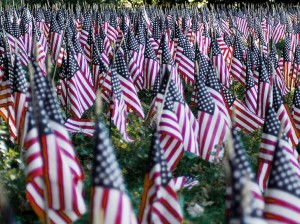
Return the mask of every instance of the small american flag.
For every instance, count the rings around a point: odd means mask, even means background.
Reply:
[[[144,118],[144,113],[139,99],[136,91],[126,63],[121,51],[118,51],[116,56],[115,57],[115,65],[118,76],[118,78],[120,81],[120,83],[122,91],[123,98],[127,106],[128,111],[132,110],[138,114],[141,118]]]
[[[52,85],[42,76],[38,66],[35,62],[33,65],[35,73],[33,90],[34,92],[32,105],[33,109],[29,103],[29,127],[26,134],[25,143],[27,159],[26,176],[26,196],[33,209],[42,221],[46,223],[46,215],[54,223],[66,223],[73,222],[86,211],[83,195],[83,183],[84,175],[66,130],[63,125],[63,121],[59,106],[55,95],[52,90]]]
[[[95,129],[95,125],[93,121],[89,119],[84,119],[72,118],[68,118],[64,125],[68,132],[73,133],[82,133],[86,135],[87,136],[93,136]]]
[[[198,185],[199,183],[199,182],[196,177],[192,176],[184,175],[186,176],[182,176],[174,178],[173,177],[174,183],[174,187],[176,191],[179,191],[183,189],[187,189],[189,190],[193,188],[193,187]]]
[[[144,86],[142,86],[146,89],[152,89],[154,85],[156,78],[159,74],[158,75],[159,69],[159,63],[157,60],[156,56],[149,40],[149,36],[148,35],[146,41],[145,45],[144,62]]]
[[[227,206],[229,210],[227,220],[228,223],[257,223],[266,224],[263,217],[264,199],[257,183],[256,184],[255,176],[252,170],[250,163],[249,158],[241,141],[236,128],[232,128],[232,148],[229,154],[229,182],[230,182],[229,189],[230,194]]]
[[[239,100],[232,95],[227,89],[223,87],[222,91],[223,93],[224,99],[227,105],[228,110],[230,113],[234,113],[235,117],[234,116],[235,125],[240,128],[247,132],[253,132],[263,126],[264,120],[253,113]]]
[[[68,41],[67,54],[68,55],[67,62],[67,68],[68,66],[67,73],[67,99],[70,103],[70,111],[73,116],[80,118],[86,110],[90,108],[95,100],[96,96],[95,91],[92,85],[86,77],[82,72],[75,58],[76,56],[74,49],[70,40]],[[65,103],[68,104],[68,102]]]
[[[256,113],[257,109],[257,104],[258,90],[253,77],[252,68],[252,64],[250,59],[248,59],[252,56],[250,56],[251,52],[248,52],[248,54],[246,64],[246,77],[245,100],[245,104],[250,111],[254,113]]]
[[[271,165],[272,169],[270,175],[269,182],[267,188],[265,192],[265,203],[264,216],[268,222],[294,223],[298,223],[300,219],[298,204],[300,203],[300,181],[297,177],[295,172],[289,162],[287,154],[281,147],[280,141],[278,141],[274,154],[274,157]]]
[[[271,89],[270,80],[267,71],[264,61],[262,57],[260,57],[260,68],[259,81],[258,88],[257,107],[257,115],[262,118],[264,118],[266,113],[266,109],[268,105],[270,91]]]
[[[212,162],[219,161],[223,156],[224,152],[223,143],[228,127],[221,113],[212,98],[209,92],[206,88],[201,76],[195,76],[196,82],[196,87],[197,109],[197,114],[199,125],[199,143],[200,157],[205,160]]]
[[[212,57],[212,64],[214,65],[216,72],[216,73],[221,84],[228,88],[229,86],[229,81],[230,75],[226,63],[222,54],[219,46],[216,39],[214,39],[211,41],[211,45]]]
[[[63,32],[60,28],[55,16],[55,13],[53,13],[51,21],[50,31],[49,38],[49,46],[51,50],[51,58],[53,62],[56,62],[61,48],[62,38],[62,32]]]
[[[176,191],[170,170],[165,160],[164,153],[160,146],[159,134],[155,131],[152,138],[151,147],[149,152],[148,165],[148,170],[144,182],[144,190],[140,209],[139,214],[139,222],[144,224],[149,223],[169,223],[176,224],[182,223],[183,220],[181,208],[177,196]]]
[[[92,179],[91,213],[91,223],[95,224],[100,223],[117,223],[138,224],[128,196],[126,192],[125,186],[121,170],[118,164],[111,141],[109,137],[105,126],[101,120],[99,119],[96,125],[95,135],[94,158],[93,162]]]
[[[230,71],[231,75],[235,78],[244,86],[246,85],[246,69],[243,60],[243,56],[244,58],[243,52],[241,46],[242,43],[239,40],[239,38],[236,38],[236,40],[234,46],[233,56],[231,64],[231,69]]]
[[[273,106],[277,115],[279,119],[283,125],[283,129],[289,138],[293,146],[297,145],[299,140],[299,134],[292,119],[292,117],[287,106],[284,102],[283,100],[284,100],[277,84],[274,84],[273,89]]]

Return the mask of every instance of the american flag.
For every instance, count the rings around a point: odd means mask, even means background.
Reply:
[[[22,12],[22,14],[20,24],[20,32],[23,40],[25,51],[26,49],[27,55],[31,55],[32,51],[33,44],[32,40],[33,36],[32,31],[33,25],[31,20],[33,19],[28,8],[24,8]]]
[[[290,89],[291,78],[290,75],[291,70],[292,66],[292,55],[291,40],[289,36],[290,35],[286,35],[284,48],[283,49],[283,73],[286,85]]]
[[[106,34],[108,38],[111,42],[115,43],[115,42],[117,38],[117,34],[118,34],[116,29],[107,21],[104,20],[104,27],[106,31]]]
[[[183,96],[184,92],[181,80],[178,73],[177,68],[171,56],[171,55],[168,44],[168,40],[166,35],[163,35],[159,46],[158,53],[158,60],[161,61],[160,65],[161,73],[164,74],[167,70],[170,71],[173,80],[182,96]]]
[[[156,56],[149,40],[149,36],[147,34],[147,38],[145,44],[144,63],[144,82],[143,80],[144,86],[142,86],[146,89],[152,89],[154,85],[156,78],[159,74],[158,75],[159,69],[159,63],[157,60]]]
[[[295,55],[293,65],[291,81],[291,88],[294,88],[296,83],[296,81],[298,81],[300,77],[300,46],[297,46],[295,50]]]
[[[252,72],[252,65],[251,61],[249,57],[250,57],[251,52],[248,52],[248,54],[246,64],[246,77],[245,100],[245,104],[250,111],[254,113],[256,113],[257,109],[257,104],[258,90],[256,85],[255,84]]]
[[[247,21],[244,16],[241,10],[239,10],[235,18],[236,20],[237,29],[242,33],[244,38],[247,39],[248,37],[248,28]]]
[[[268,186],[265,192],[265,203],[264,216],[268,222],[294,223],[298,223],[300,219],[298,204],[300,203],[300,181],[292,167],[288,159],[287,153],[281,148],[280,141],[278,141],[274,154],[274,157],[271,165],[272,169],[270,175]]]
[[[292,117],[286,104],[284,103],[282,95],[279,89],[277,84],[274,84],[273,89],[273,106],[277,115],[283,126],[283,129],[289,138],[293,146],[297,145],[299,140],[299,134],[293,122]]]
[[[65,123],[64,125],[68,132],[73,133],[82,133],[86,135],[87,136],[93,136],[93,135],[95,131],[95,125],[93,121],[89,119],[88,119],[69,118],[68,118]]]
[[[170,170],[166,161],[165,160],[164,153],[160,146],[159,134],[155,130],[151,143],[151,147],[149,152],[147,172],[144,182],[144,190],[141,204],[139,214],[139,223],[169,223],[176,224],[182,223],[183,219],[181,208],[177,196],[176,191]]]
[[[27,83],[26,76],[25,72],[22,67],[18,55],[15,56],[14,67],[14,71],[11,77],[10,78],[10,83],[14,100],[15,120],[17,132],[18,140],[18,144],[23,143],[24,124],[27,110]]]
[[[158,95],[161,94],[163,99],[162,104],[158,109],[157,113],[158,125],[157,129],[160,134],[160,145],[164,150],[166,159],[171,170],[173,170],[183,155],[184,151],[187,151],[199,156],[199,124],[188,106],[180,94],[174,82],[170,77],[171,75],[169,71],[166,72],[163,77]]]
[[[274,44],[278,43],[278,41],[284,37],[284,33],[285,33],[284,29],[284,25],[281,24],[279,20],[278,15],[275,15],[274,20],[274,22],[272,34],[272,39],[274,43]]]
[[[81,47],[79,42],[75,36],[73,36],[71,40],[72,40],[72,44],[74,48],[75,53],[74,55],[78,65],[81,71],[81,72],[85,77],[88,80],[89,84],[93,86],[92,73],[91,75],[90,67],[83,51]],[[70,39],[69,40],[70,42]]]
[[[142,52],[139,52],[144,50],[142,47],[141,49],[137,40],[136,40],[132,31],[130,30],[128,31],[127,40],[127,44],[128,50],[130,54],[130,58],[128,58],[128,68],[130,75],[131,73],[132,80],[137,91],[139,91],[143,89],[143,79],[142,64],[140,58],[140,56]]]
[[[187,189],[189,190],[193,188],[193,187],[198,185],[199,183],[199,182],[196,177],[192,176],[184,175],[186,176],[182,176],[174,178],[173,177],[174,183],[174,187],[176,191],[179,191],[183,189]]]
[[[112,98],[111,96],[110,108],[111,118],[113,121],[115,125],[120,132],[123,138],[128,142],[134,141],[129,136],[127,132],[127,122],[126,124],[127,116],[127,108],[126,103],[123,97],[124,97],[123,91],[121,86],[121,82],[118,77],[119,77],[118,73],[117,72],[116,65],[114,65],[110,72],[111,80]]]
[[[122,91],[123,98],[127,106],[128,111],[132,110],[138,114],[141,118],[144,118],[144,113],[139,99],[136,91],[126,63],[121,51],[116,52],[115,61],[115,65],[118,76],[118,78],[120,81],[120,83]]]
[[[216,39],[212,39],[210,47],[212,52],[212,64],[214,65],[216,72],[216,73],[221,84],[228,88],[229,86],[229,81],[230,75],[226,63],[222,54],[219,46]]]
[[[221,113],[212,98],[209,92],[206,88],[201,76],[197,75],[195,76],[196,86],[197,110],[197,114],[199,125],[199,143],[200,157],[205,160],[211,162],[215,162],[220,160],[223,156],[224,152],[223,141],[225,137],[228,127]]]
[[[61,30],[59,25],[57,21],[54,13],[52,16],[50,29],[49,40],[49,46],[51,50],[51,58],[53,62],[56,62],[60,51],[61,49],[61,44],[63,39],[62,34],[63,31]]]
[[[8,38],[10,46],[12,50],[13,51],[14,51],[18,50],[21,63],[25,66],[29,65],[28,64],[28,55],[25,47],[24,44],[20,31],[19,27],[17,23],[17,18],[14,18],[12,25],[12,34],[14,38],[13,43],[10,43],[10,42],[9,38]],[[16,48],[17,46],[17,50]]]
[[[225,102],[222,96],[221,91],[221,86],[219,81],[215,73],[215,71],[212,65],[209,65],[208,69],[207,78],[205,83],[208,90],[209,91],[214,102],[217,106],[222,115],[223,118],[228,126],[231,127],[231,119],[225,104]]]
[[[263,129],[263,132],[260,145],[259,154],[259,162],[257,174],[257,181],[261,190],[264,191],[267,186],[268,181],[271,169],[272,162],[274,153],[276,147],[281,126],[280,122],[275,111],[273,107],[269,106],[268,109]],[[292,148],[291,144],[286,139],[281,139],[282,148],[286,151],[289,158],[290,162],[293,166],[299,177],[300,172],[298,160],[298,155],[296,150]]]
[[[265,223],[263,216],[264,203],[264,199],[257,183],[256,184],[255,176],[252,170],[250,163],[249,158],[241,141],[236,128],[232,128],[232,132],[231,149],[228,157],[229,159],[229,183],[230,183],[228,191],[230,192],[227,208],[229,209],[227,220],[228,223]]]
[[[266,67],[264,61],[262,57],[260,57],[260,70],[258,87],[257,106],[257,115],[262,118],[264,118],[266,113],[266,109],[268,105],[269,97],[271,96],[269,96],[271,88],[270,82]]]
[[[293,121],[298,132],[300,133],[300,92],[299,85],[300,84],[296,83],[294,94],[292,110],[292,113]]]
[[[79,40],[85,56],[86,56],[86,60],[91,61],[91,48],[90,43],[92,32],[92,27],[91,20],[92,22],[91,13],[87,11],[86,12],[84,16],[83,26],[81,32],[80,38]]]
[[[98,45],[95,40],[92,45],[92,53],[93,51],[92,58],[92,64],[93,82],[96,89],[102,85],[102,86],[105,85],[105,87],[109,86],[109,89],[111,89],[111,84],[110,82],[106,83],[103,79],[106,73],[109,69],[109,63],[108,59],[105,54],[101,54],[98,47],[100,45]],[[107,61],[104,60],[107,59]]]
[[[240,128],[245,131],[248,132],[253,132],[261,127],[262,127],[263,123],[264,123],[263,119],[262,119],[253,113],[239,100],[232,95],[227,89],[223,87],[222,91],[223,93],[224,99],[227,105],[228,110],[230,113],[234,113],[234,120],[236,127]]]
[[[126,193],[126,190],[121,170],[119,167],[114,151],[113,147],[105,126],[101,120],[99,119],[96,125],[95,135],[95,140],[92,175],[91,213],[91,223],[117,223],[138,224],[132,207],[130,201],[130,199]]]
[[[0,115],[6,123],[7,123],[10,135],[10,139],[13,141],[17,138],[17,134],[18,130],[16,129],[15,112],[14,97],[12,92],[12,88],[10,80],[14,75],[14,68],[12,64],[11,56],[7,48],[4,48],[5,52],[2,59],[3,61],[3,69],[4,75],[0,84]],[[8,44],[6,44],[6,47],[8,47]]]
[[[52,91],[52,85],[40,74],[41,72],[37,64],[33,64],[35,74],[33,90],[34,91],[33,102],[33,109],[29,106],[29,110],[28,127],[25,140],[27,168],[26,169],[26,196],[33,209],[42,221],[46,223],[47,217],[54,223],[69,223],[74,221],[86,211],[83,195],[83,183],[84,175],[64,125],[59,106]]]
[[[241,47],[242,41],[241,43],[237,37],[234,46],[233,55],[230,70],[231,75],[235,78],[244,86],[246,85],[246,69],[243,60],[244,55]]]
[[[193,50],[190,44],[190,43],[186,37],[181,32],[179,29],[175,29],[175,34],[178,39],[178,43],[177,47],[176,58],[175,63],[177,64],[178,72],[182,75],[184,79],[187,84],[192,85],[194,84],[194,80],[195,62],[195,57],[194,48]]]
[[[92,106],[96,98],[95,91],[92,85],[86,77],[82,72],[75,58],[76,56],[74,49],[70,40],[68,42],[67,53],[68,57],[67,58],[67,85],[66,96],[67,100],[66,105],[67,103],[67,108],[70,106],[70,111],[73,116],[80,119],[84,112]],[[69,100],[70,105],[68,105]]]

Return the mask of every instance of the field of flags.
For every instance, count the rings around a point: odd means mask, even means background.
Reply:
[[[186,152],[213,164],[226,163],[228,183],[223,197],[226,203],[225,220],[229,223],[300,223],[300,158],[297,151],[300,134],[300,10],[297,6],[271,5],[262,6],[249,4],[242,7],[230,5],[210,5],[210,7],[178,6],[164,8],[153,6],[134,8],[94,5],[72,5],[68,5],[7,7],[1,9],[0,32],[0,116],[7,126],[9,140],[20,147],[25,156],[26,199],[32,209],[43,223],[72,223],[86,213],[90,212],[90,223],[129,223],[181,223],[185,220],[183,210],[176,193],[183,188],[190,189],[199,184],[198,178],[188,175],[174,178],[173,174]],[[111,139],[111,126],[115,127],[120,135],[119,141],[132,142],[136,140],[129,133],[130,123],[127,118],[131,112],[140,118],[152,132],[143,190],[138,214],[134,211]],[[86,141],[93,141],[92,173],[84,173],[70,136],[84,133]],[[250,134],[261,129],[259,148],[251,149],[258,154],[258,168],[255,174],[240,137],[241,132]],[[141,92],[152,92],[151,102],[145,108],[139,96]],[[91,195],[84,195],[84,181],[87,176],[92,176]],[[285,97],[293,93],[293,103],[290,108],[285,102]],[[277,52],[277,43],[284,41],[283,52]],[[236,85],[243,89],[242,97],[236,95]],[[88,196],[90,204],[85,203]]]

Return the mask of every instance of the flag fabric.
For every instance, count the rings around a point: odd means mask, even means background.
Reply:
[[[66,89],[67,96],[66,94],[67,101],[65,102],[67,106],[67,111],[70,106],[70,112],[73,116],[77,118],[81,118],[84,112],[92,106],[96,98],[95,91],[92,85],[86,77],[82,72],[75,58],[76,56],[73,46],[70,40],[68,42],[67,53],[68,57],[67,58],[67,82]],[[70,105],[68,106],[68,100]]]
[[[240,45],[244,43],[239,42],[239,38],[236,38],[234,46],[233,55],[230,70],[230,74],[235,78],[243,85],[245,86],[246,84],[246,70],[245,66],[243,62],[243,53],[242,49]]]
[[[286,84],[288,89],[290,89],[291,79],[290,74],[292,66],[292,51],[291,40],[288,34],[287,33],[285,40],[285,44],[283,50],[283,73],[285,81]]]
[[[252,68],[251,70],[252,64],[249,58],[250,57],[250,53],[248,53],[248,55],[246,63],[246,77],[245,100],[245,104],[250,111],[254,113],[256,113],[257,109],[257,104],[258,90],[253,77]]]
[[[184,151],[187,151],[199,156],[199,124],[188,106],[184,100],[181,96],[174,82],[170,77],[171,75],[168,70],[164,75],[162,79],[160,89],[158,95],[162,95],[162,103],[158,106],[157,117],[158,121],[158,125],[157,129],[160,134],[160,146],[164,151],[166,160],[171,170],[173,170],[183,155]]]
[[[137,113],[141,118],[144,118],[144,113],[141,104],[134,86],[133,81],[130,75],[127,65],[123,56],[121,50],[116,53],[115,60],[115,65],[117,74],[120,81],[120,83],[122,91],[123,98],[127,106],[128,112],[132,110],[133,111]]]
[[[273,107],[269,106],[267,111],[265,123],[263,128],[263,132],[260,145],[259,152],[259,162],[257,174],[257,181],[261,190],[263,191],[267,188],[268,181],[272,167],[271,167],[275,149],[278,141],[278,137],[280,132],[281,125],[276,113]],[[292,146],[286,138],[285,138],[281,140],[282,149],[286,151],[289,158],[290,162],[298,175],[299,176],[300,167],[298,161],[298,154],[296,150]]]
[[[215,71],[214,69],[210,64],[208,68],[207,78],[205,83],[207,88],[210,93],[215,104],[216,104],[220,111],[224,120],[225,120],[227,125],[230,127],[231,127],[231,119],[225,104],[225,102],[222,96],[221,91],[221,85],[215,73]]]
[[[143,78],[144,76],[143,87],[146,89],[152,89],[154,85],[156,79],[159,74],[159,63],[157,60],[156,56],[149,40],[149,36],[147,36],[145,43],[144,63],[144,73]]]
[[[292,113],[293,121],[298,132],[300,133],[300,91],[298,83],[296,83],[294,94],[292,110]]]
[[[72,118],[68,118],[65,123],[64,125],[68,132],[73,133],[82,133],[87,136],[93,136],[93,135],[95,131],[95,126],[94,122],[90,119],[84,119]]]
[[[174,178],[173,177],[174,183],[174,187],[176,191],[179,191],[183,189],[187,189],[189,190],[193,188],[193,187],[198,185],[199,183],[199,182],[196,177],[185,175],[186,176],[182,176]]]
[[[211,45],[212,57],[212,64],[214,65],[216,72],[216,73],[221,84],[228,88],[229,86],[229,80],[230,76],[229,73],[228,68],[222,54],[219,46],[216,39],[214,39],[211,41]]]
[[[253,173],[248,156],[241,141],[236,128],[233,128],[232,131],[231,143],[233,148],[229,152],[228,160],[229,166],[229,170],[228,174],[229,178],[229,190],[230,194],[228,204],[229,213],[227,217],[227,223],[267,223],[264,219],[263,215],[264,203],[264,199],[260,190],[256,182],[254,173]]]
[[[164,153],[160,145],[159,134],[155,130],[152,139],[149,154],[147,166],[147,173],[144,182],[144,190],[140,209],[139,214],[139,223],[182,223],[183,220],[181,208],[177,196],[176,191],[170,170],[165,160]]]
[[[127,116],[127,108],[126,103],[124,99],[123,92],[120,81],[118,77],[117,71],[115,67],[114,66],[111,70],[110,74],[111,78],[111,87],[112,91],[111,95],[110,108],[111,118],[113,121],[115,125],[120,132],[123,138],[128,142],[132,142],[134,140],[128,135],[127,130],[127,122],[126,124]]]
[[[223,156],[224,152],[223,141],[225,138],[226,133],[228,129],[228,126],[222,115],[205,86],[201,76],[195,76],[196,82],[196,87],[197,109],[197,116],[199,124],[199,145],[200,157],[205,160],[211,162],[216,162],[220,160]]]
[[[265,192],[265,203],[264,216],[268,222],[296,223],[299,222],[299,210],[297,205],[300,203],[300,194],[299,190],[300,186],[300,181],[297,177],[287,157],[287,153],[281,149],[280,140],[277,144],[274,154],[271,167],[272,167],[270,175],[269,182],[267,188]]]
[[[107,224],[117,223],[120,224],[136,224],[137,222],[133,209],[131,205],[129,196],[126,194],[126,190],[121,170],[119,167],[117,159],[115,155],[113,147],[105,126],[100,119],[97,122],[94,136],[95,140],[92,175],[91,211],[91,222],[96,224],[100,222]]]
[[[266,109],[268,105],[269,98],[269,94],[271,89],[270,80],[267,71],[264,61],[262,57],[260,57],[260,65],[259,82],[258,87],[257,106],[257,115],[262,118],[264,118],[266,113]]]
[[[192,85],[194,84],[194,80],[195,60],[195,54],[188,40],[184,34],[183,35],[179,29],[180,28],[175,28],[175,34],[178,39],[178,42],[176,54],[176,58],[175,63],[177,64],[178,72],[182,75],[184,79],[187,84]]]
[[[11,81],[11,79],[14,75],[14,69],[10,53],[5,48],[5,52],[2,59],[3,61],[3,72],[4,72],[3,76],[2,81],[0,84],[0,115],[6,123],[7,124],[10,136],[10,140],[14,142],[17,138],[18,131],[16,127],[15,112],[15,105],[14,98],[12,90]]]
[[[49,47],[51,51],[51,58],[53,62],[56,62],[59,54],[62,41],[63,37],[62,38],[62,33],[63,31],[61,30],[59,25],[57,21],[54,13],[52,16],[49,34]]]
[[[278,117],[280,121],[283,126],[283,129],[286,134],[289,138],[293,146],[297,145],[299,140],[299,134],[292,120],[292,117],[286,104],[284,103],[283,98],[280,92],[277,84],[274,84],[273,89],[273,106]]]
[[[232,95],[227,89],[223,87],[222,91],[226,105],[230,114],[234,113],[234,119],[236,127],[240,128],[245,131],[248,132],[253,132],[263,126],[264,120],[253,113],[239,100]]]
[[[24,129],[24,125],[27,109],[27,83],[25,71],[22,68],[18,55],[15,56],[14,67],[14,71],[12,77],[10,77],[10,83],[14,100],[15,120],[18,139],[18,144],[23,143]]]
[[[51,223],[69,223],[74,221],[81,215],[85,213],[86,209],[83,196],[83,183],[84,175],[66,130],[64,126],[58,103],[52,90],[52,85],[40,74],[41,72],[37,64],[33,64],[35,74],[34,79],[32,107],[29,105],[28,129],[27,130],[25,140],[27,166],[26,167],[26,197],[35,212],[44,223],[48,217]]]
[[[295,88],[296,82],[297,81],[299,80],[300,76],[300,46],[297,46],[295,50],[295,54],[294,59],[292,71],[291,82],[291,88]]]

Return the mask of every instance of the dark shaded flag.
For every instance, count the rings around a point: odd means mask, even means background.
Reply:
[[[286,152],[283,150],[279,140],[277,144],[271,166],[272,168],[270,175],[269,182],[267,188],[265,192],[265,204],[264,215],[267,221],[271,222],[290,223],[298,223],[300,219],[299,207],[300,199],[300,181],[292,167],[291,163],[290,163]]]
[[[227,191],[231,193],[227,197],[229,198],[227,206],[228,211],[227,218],[227,223],[262,223],[266,224],[263,217],[264,199],[255,179],[255,175],[252,170],[250,163],[249,158],[241,141],[236,128],[232,128],[232,135],[230,145],[229,147],[232,147],[229,152],[228,158],[229,168],[228,177],[229,175],[229,186]]]
[[[53,62],[56,62],[58,58],[60,50],[61,50],[61,44],[63,39],[62,35],[63,31],[61,30],[59,25],[56,19],[55,13],[53,13],[51,21],[49,37],[49,47],[51,51],[51,58]]]
[[[173,178],[174,182],[174,187],[176,191],[179,191],[183,189],[187,189],[189,190],[193,188],[195,186],[199,185],[199,182],[196,177],[192,176],[184,175],[186,176],[182,176]]]
[[[130,199],[126,193],[126,190],[121,170],[119,167],[117,159],[115,155],[113,147],[105,126],[101,120],[99,119],[96,124],[94,154],[92,174],[92,183],[91,206],[91,223],[119,223],[136,224],[137,222],[133,209],[130,202]]]
[[[164,156],[164,152],[160,146],[159,134],[155,131],[151,143],[151,147],[149,152],[147,172],[145,177],[144,184],[144,190],[141,203],[139,214],[139,222],[144,224],[145,223],[169,223],[176,224],[182,223],[183,220],[181,208],[177,196],[176,191],[170,170]]]

